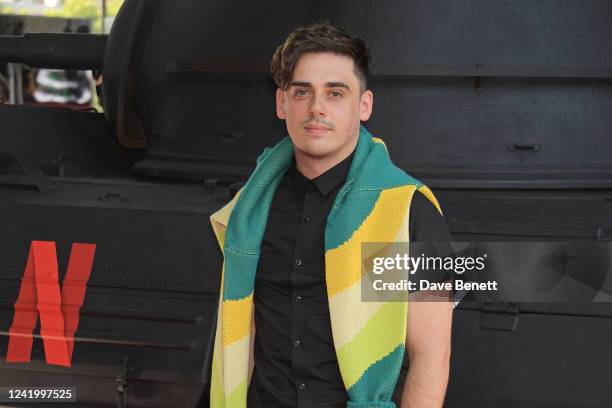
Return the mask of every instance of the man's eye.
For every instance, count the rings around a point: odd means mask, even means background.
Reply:
[[[299,89],[294,92],[294,95],[299,97],[306,96],[308,93],[308,91],[303,89]]]
[[[334,98],[340,98],[344,95],[341,92],[337,91],[334,91],[330,92],[330,95]]]

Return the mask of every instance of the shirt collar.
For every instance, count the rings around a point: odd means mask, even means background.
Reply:
[[[314,179],[309,179],[302,174],[297,168],[295,160],[295,155],[292,159],[292,164],[290,170],[292,178],[294,182],[294,186],[300,186],[304,187],[313,186],[320,191],[323,195],[327,195],[336,187],[340,184],[344,183],[348,174],[354,154],[354,149],[353,152],[345,159]]]

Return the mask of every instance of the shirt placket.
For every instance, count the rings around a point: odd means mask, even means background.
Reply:
[[[293,306],[291,319],[292,323],[292,348],[291,359],[297,393],[297,407],[304,407],[311,406],[309,396],[307,370],[307,349],[308,345],[304,343],[304,331],[307,326],[307,305],[304,303],[309,300],[304,297],[303,276],[300,276],[306,266],[304,257],[309,244],[308,240],[312,238],[308,230],[310,226],[311,217],[315,209],[317,192],[311,185],[303,189],[303,206],[300,223],[297,231],[293,259],[293,265],[291,277]]]

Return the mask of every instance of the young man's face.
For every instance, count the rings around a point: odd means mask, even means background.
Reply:
[[[355,73],[354,62],[350,57],[324,52],[322,53],[308,53],[301,56],[296,65],[293,76],[286,91],[278,88],[276,95],[277,116],[286,121],[288,132],[293,143],[296,157],[300,156],[309,160],[321,160],[334,165],[350,154],[356,145],[359,132],[360,121],[366,121],[371,115],[373,99],[372,91],[361,92],[359,80]]]

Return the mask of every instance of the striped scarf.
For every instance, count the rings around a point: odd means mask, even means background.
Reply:
[[[393,164],[382,140],[375,138],[362,126],[354,156],[345,183],[339,191],[328,217],[325,229],[325,273],[333,339],[342,379],[350,399],[346,406],[350,408],[392,408],[396,405],[390,400],[396,384],[404,355],[408,301],[361,302],[361,242],[408,242],[409,208],[413,194],[418,189],[439,208],[437,201],[429,189]],[[211,216],[211,222],[224,256],[212,367],[211,408],[245,408],[247,399],[251,318],[253,310],[253,291],[261,244],[267,221],[270,205],[281,179],[291,164],[293,155],[293,144],[288,136],[272,148],[266,148],[258,159],[256,168],[243,188],[229,203]]]

